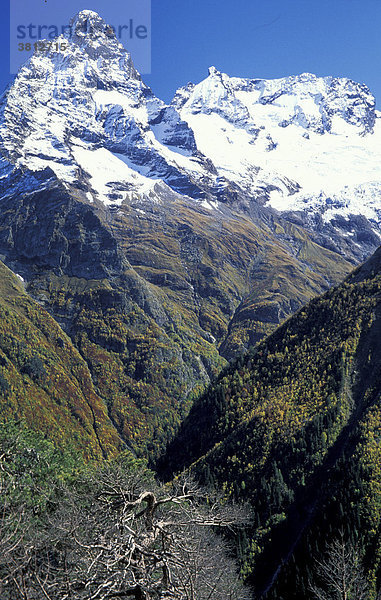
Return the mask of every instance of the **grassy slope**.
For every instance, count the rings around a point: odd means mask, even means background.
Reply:
[[[289,223],[279,233],[285,240],[277,240],[270,226],[259,227],[247,216],[232,213],[218,214],[178,199],[150,207],[144,214],[126,205],[115,214],[109,224],[120,251],[128,261],[119,278],[92,280],[46,272],[31,281],[28,291],[43,302],[59,323],[63,323],[77,349],[88,365],[97,394],[102,398],[115,428],[137,454],[155,458],[174,435],[195,398],[226,364],[219,350],[228,355],[254,343],[293,311],[330,284],[323,273],[330,269],[334,282],[349,270],[350,264],[323,248],[309,242],[307,234]],[[295,256],[307,244],[312,245],[316,254],[308,267]],[[291,243],[299,249],[291,251]]]
[[[112,288],[108,282],[79,280],[75,278],[59,277],[50,274],[49,281],[44,281],[44,293],[49,299],[49,307],[60,320],[70,315],[71,319],[70,331],[73,342],[88,366],[98,395],[103,399],[114,426],[136,453],[153,457],[174,434],[189,408],[191,389],[196,393],[201,391],[208,380],[208,375],[216,375],[224,363],[211,343],[186,331],[187,337],[183,333],[183,323],[176,314],[171,321],[159,305],[165,320],[161,326],[134,301],[135,291],[127,294],[122,285]]]
[[[342,280],[354,267],[342,257],[312,242],[306,232],[301,228],[276,218],[270,223],[260,220],[254,221],[247,215],[228,211],[224,214],[177,200],[177,202],[152,207],[143,215],[126,206],[122,207],[112,225],[114,233],[133,268],[152,285],[171,313],[182,317],[184,336],[190,338],[211,333],[216,340],[216,345],[225,357],[233,357],[272,331],[287,317],[315,296]]]

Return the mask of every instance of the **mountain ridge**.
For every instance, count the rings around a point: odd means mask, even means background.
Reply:
[[[291,178],[249,163],[236,162],[236,177],[227,178],[228,171],[212,153],[200,151],[198,117],[207,117],[212,124],[215,110],[228,117],[214,141],[224,149],[227,135],[244,135],[244,147],[255,148],[257,141],[266,139],[266,128],[246,121],[250,103],[234,97],[244,87],[266,87],[262,84],[227,77],[212,69],[207,82],[191,87],[190,94],[205,90],[205,98],[194,115],[186,97],[180,110],[157,99],[135,70],[130,56],[103,20],[95,13],[86,11],[74,17],[71,35],[58,38],[66,44],[35,55],[26,63],[0,102],[1,189],[0,206],[0,259],[25,279],[26,291],[50,313],[70,337],[86,364],[119,434],[137,451],[155,456],[171,438],[194,399],[228,361],[255,344],[306,302],[342,279],[378,245],[377,222],[355,215],[338,226],[316,220],[311,226],[299,213],[277,212],[267,203],[273,193],[282,189],[293,198],[301,186]],[[358,135],[363,126],[371,127],[374,108],[366,89],[352,84],[360,92],[359,127],[346,113],[338,118],[353,129],[356,144],[372,138],[372,134]],[[276,126],[276,132],[289,130],[305,143],[305,127],[291,122],[285,127]],[[272,110],[279,99],[270,82],[266,102],[253,105]],[[334,138],[333,134],[310,132],[315,141]],[[298,78],[290,78],[288,86],[307,84]],[[215,106],[207,100],[216,83]],[[311,77],[314,86],[323,86],[321,79]],[[235,145],[225,156],[233,161]],[[219,89],[222,79],[230,90]],[[250,170],[250,186],[243,183]],[[342,105],[347,97],[340,87]],[[278,151],[276,144],[265,156]],[[334,80],[323,83],[328,89]]]
[[[380,169],[380,117],[368,88],[344,78],[319,78],[309,73],[273,81],[230,77],[212,67],[206,80],[179,89],[170,105],[155,97],[135,69],[130,56],[98,14],[84,10],[72,20],[72,32],[47,53],[37,53],[26,63],[0,102],[0,415],[3,420],[20,419],[62,447],[78,449],[87,461],[106,461],[123,451],[145,459],[169,477],[184,469],[223,490],[224,496],[252,502],[255,512],[253,524],[239,540],[242,574],[263,598],[308,597],[313,556],[323,554],[325,539],[334,540],[339,530],[359,546],[374,596],[381,580],[380,427],[381,356],[378,343],[381,330]]]
[[[248,354],[225,369],[214,384],[195,402],[179,433],[159,463],[162,475],[170,478],[187,468],[205,482],[224,489],[228,495],[251,502],[256,513],[243,558],[243,571],[257,591],[258,597],[272,598],[310,596],[310,579],[314,553],[319,554],[326,543],[338,536],[340,531],[356,543],[375,582],[380,577],[379,534],[381,514],[379,500],[379,458],[381,359],[378,342],[381,329],[380,313],[380,249],[341,284],[302,308]]]

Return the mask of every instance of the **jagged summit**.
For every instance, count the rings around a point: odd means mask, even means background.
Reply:
[[[102,31],[106,24],[102,17],[96,12],[91,10],[81,10],[71,19],[70,23],[71,27],[75,30],[82,30],[86,33],[90,33],[96,29]]]
[[[210,76],[217,75],[221,75],[221,72],[218,70],[217,70],[215,66],[211,66],[210,68],[209,66],[208,72]]]
[[[88,10],[83,10],[76,14],[70,21],[70,29],[66,36],[73,45],[78,46],[93,60],[109,60],[115,62],[115,58],[120,60],[120,67],[122,71],[126,68],[130,77],[141,78],[135,69],[129,52],[124,48],[117,38],[113,27],[106,23],[96,12]]]
[[[155,196],[154,188],[168,185],[176,191],[197,198],[204,194],[197,181],[209,182],[214,187],[215,175],[208,175],[210,168],[197,152],[193,134],[174,109],[163,104],[141,80],[128,53],[118,41],[113,31],[98,14],[91,11],[81,11],[72,19],[72,30],[65,44],[59,43],[55,51],[36,52],[20,71],[13,85],[4,99],[0,111],[0,142],[8,159],[3,164],[3,174],[8,173],[11,165],[34,171],[50,168],[63,183],[80,185],[88,201],[117,205],[130,198]]]
[[[381,219],[381,124],[373,96],[367,86],[346,78],[322,77],[308,73],[270,80],[232,77],[210,66],[208,77],[196,85],[189,85],[177,91],[172,103],[194,132],[198,149],[211,159],[220,174],[233,181],[248,193],[260,196],[277,210],[303,213],[303,219],[314,222],[317,216],[326,223],[361,214],[378,223]],[[353,229],[350,225],[348,235],[352,235]]]
[[[2,173],[8,173],[10,165],[40,171],[50,167],[61,181],[72,184],[80,180],[84,183],[88,201],[99,200],[106,204],[120,204],[136,196],[148,198],[156,184],[169,186],[175,192],[205,203],[206,207],[215,209],[231,185],[238,187],[247,205],[254,200],[266,203],[277,210],[321,215],[324,222],[361,214],[377,223],[381,222],[381,129],[374,98],[367,87],[346,78],[322,77],[307,73],[272,80],[232,77],[211,66],[205,80],[179,89],[170,105],[164,105],[142,81],[127,50],[120,44],[112,28],[95,11],[83,10],[73,17],[68,43],[59,50],[34,54],[21,70],[3,101],[0,111],[0,142],[3,147],[3,156],[9,160]]]
[[[84,9],[80,11],[72,18],[73,23],[74,22],[78,20],[78,21],[82,21],[87,19],[95,23],[104,22],[103,18],[95,11],[93,11],[88,9]]]
[[[123,47],[118,41],[113,28],[109,25],[95,12],[88,10],[83,10],[76,14],[70,21],[70,31],[67,38],[72,42],[80,46],[84,46],[88,48],[90,44],[99,46],[108,47],[115,51]]]

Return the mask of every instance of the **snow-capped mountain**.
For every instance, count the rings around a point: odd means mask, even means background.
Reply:
[[[251,80],[229,77],[212,67],[207,78],[198,85],[190,85],[177,91],[173,104],[193,131],[199,150],[211,159],[220,174],[233,181],[249,193],[258,194],[262,188],[269,205],[281,211],[320,211],[324,221],[329,221],[337,215],[361,214],[381,224],[381,114],[375,110],[375,100],[367,87],[346,79],[328,77],[322,78],[306,73],[299,76],[273,80]]]
[[[171,105],[166,105],[143,83],[129,55],[103,20],[93,11],[82,11],[73,19],[71,36],[58,38],[59,50],[35,54],[20,71],[13,85],[2,100],[0,112],[0,141],[3,155],[2,170],[3,179],[16,169],[38,172],[49,167],[61,182],[80,186],[89,202],[100,201],[107,205],[116,205],[138,198],[155,199],[157,190],[170,188],[175,192],[203,202],[210,210],[217,207],[216,201],[226,201],[227,189],[241,190],[248,204],[253,198],[279,211],[322,214],[323,223],[354,214],[370,219],[377,232],[381,221],[381,119],[375,108],[375,101],[367,87],[344,78],[320,77],[309,74],[275,80],[251,80],[228,76],[211,67],[205,81],[178,90]]]
[[[305,303],[343,279],[356,264],[371,254],[380,243],[380,122],[373,98],[367,88],[348,80],[304,75],[273,81],[232,78],[212,68],[205,81],[179,89],[170,105],[163,102],[144,84],[129,55],[103,20],[93,11],[82,11],[73,19],[71,35],[59,37],[48,52],[36,52],[26,63],[0,101],[0,260],[22,277],[26,292],[41,304],[67,333],[86,364],[114,424],[131,443],[150,427],[152,439],[164,439],[168,432],[157,433],[158,411],[177,423],[191,395],[206,384],[228,360],[249,348]],[[14,341],[23,356],[23,339]]]
[[[133,66],[130,55],[117,40],[114,34],[97,14],[90,11],[83,11],[72,20],[72,33],[68,39],[62,36],[56,40],[61,50],[35,54],[20,71],[14,83],[3,100],[1,108],[0,142],[5,160],[3,174],[7,173],[10,163],[15,167],[38,171],[49,167],[61,181],[71,184],[86,183],[88,201],[97,199],[107,204],[119,204],[135,195],[149,195],[156,185],[165,183],[180,193],[187,193],[196,198],[204,195],[199,184],[201,178],[206,179],[210,189],[215,185],[216,175],[210,172],[210,166],[198,153],[192,132],[175,110],[157,99],[143,82]]]

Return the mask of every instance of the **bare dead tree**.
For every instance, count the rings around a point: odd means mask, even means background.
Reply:
[[[240,582],[235,563],[229,556],[229,548],[217,531],[233,530],[248,522],[247,510],[226,503],[217,495],[211,498],[188,479],[179,480],[170,486],[161,486],[142,471],[117,467],[106,467],[81,481],[73,488],[61,488],[61,498],[37,532],[29,531],[26,537],[15,534],[18,546],[10,549],[5,560],[2,600],[83,600],[109,600],[113,598],[134,598],[138,600],[172,599],[177,600],[244,600],[252,597]]]
[[[369,588],[363,567],[362,567],[360,554],[353,545],[345,541],[343,533],[329,545],[324,560],[317,559],[315,563],[315,582],[311,584],[310,589],[317,600],[367,600],[369,597]]]

